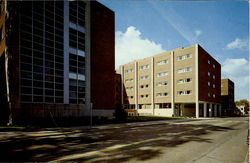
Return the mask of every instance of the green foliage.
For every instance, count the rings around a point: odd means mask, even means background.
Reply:
[[[238,106],[241,105],[245,105],[246,109],[249,110],[249,101],[247,99],[244,99],[237,101],[234,103]]]

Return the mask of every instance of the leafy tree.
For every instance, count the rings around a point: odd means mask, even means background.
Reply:
[[[235,102],[237,106],[241,105],[245,105],[247,111],[249,111],[249,101],[247,99],[243,99]]]

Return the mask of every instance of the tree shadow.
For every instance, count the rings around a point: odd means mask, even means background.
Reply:
[[[211,143],[214,141],[203,137],[204,135],[208,135],[212,132],[225,132],[229,130],[233,130],[233,127],[224,127],[207,124],[188,124],[168,123],[166,124],[155,124],[143,126],[127,126],[115,127],[107,129],[85,129],[81,130],[67,129],[60,129],[57,131],[62,133],[71,131],[71,133],[47,136],[22,138],[25,134],[18,137],[13,137],[4,141],[0,141],[1,162],[10,161],[49,161],[62,158],[69,155],[82,154],[93,151],[98,151],[97,153],[87,156],[76,158],[72,157],[70,161],[104,162],[124,162],[134,160],[146,161],[159,156],[163,154],[162,150],[166,148],[173,148],[189,142]],[[109,147],[112,147],[116,145],[124,145],[119,148],[116,148],[112,150],[105,150]]]

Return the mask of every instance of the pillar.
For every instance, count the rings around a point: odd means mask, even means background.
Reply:
[[[152,56],[151,61],[151,102],[152,114],[155,115],[155,113],[154,110],[155,112],[154,108],[155,110],[154,105],[154,59]]]
[[[135,86],[134,84],[135,88],[135,109],[138,110],[138,68],[137,70],[138,66],[138,64],[135,60],[135,69],[134,73],[135,71],[134,75],[135,73],[134,79],[135,77]]]
[[[212,103],[210,103],[209,106],[209,117],[212,117]]]
[[[207,103],[204,103],[204,105],[203,112],[205,113],[203,113],[204,117],[207,117]]]
[[[216,118],[218,116],[217,113],[217,104],[215,104],[214,110],[214,114]]]
[[[174,94],[174,83],[175,85],[174,78],[174,53],[175,52],[171,51],[171,104],[172,112],[172,116],[176,116],[174,114],[175,105],[174,98],[175,95]]]
[[[196,110],[195,112],[196,114],[196,118],[199,118],[199,79],[198,81],[199,76],[198,73],[199,73],[198,69],[199,71],[198,58],[198,44],[195,44],[195,88],[196,94],[195,92],[196,96],[195,98],[196,108],[195,106]]]

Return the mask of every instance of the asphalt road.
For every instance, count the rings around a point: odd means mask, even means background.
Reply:
[[[0,132],[0,162],[19,161],[35,161],[56,162],[65,161],[88,162],[113,162],[171,162],[175,163],[190,162],[199,162],[203,163],[209,162],[213,163],[220,162],[248,162],[249,153],[248,152],[248,118],[221,118],[205,119],[182,121],[165,121],[141,123],[137,123],[101,126],[90,129],[85,127],[71,128],[61,128],[45,129],[29,132]]]

